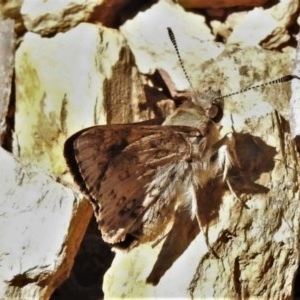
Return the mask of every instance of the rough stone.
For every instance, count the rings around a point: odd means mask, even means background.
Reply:
[[[16,104],[14,153],[24,159],[35,162],[58,175],[65,172],[66,168],[63,157],[63,145],[67,137],[80,129],[97,124],[129,122],[133,120],[132,114],[133,106],[138,105],[135,92],[137,90],[138,80],[131,54],[122,36],[115,30],[86,23],[82,23],[68,32],[59,34],[52,38],[43,38],[33,33],[27,33],[16,54]]]
[[[233,7],[242,6],[253,7],[262,6],[272,1],[268,0],[254,0],[256,1],[248,0],[237,0],[239,1],[233,0],[212,0],[214,1],[206,0],[208,1],[203,0],[199,1],[200,0],[179,0],[178,3],[179,3],[184,7],[188,9],[214,8],[218,8]]]
[[[199,71],[196,86],[201,92],[206,90],[210,87],[213,90],[220,90],[223,96],[257,85],[263,85],[268,82],[292,73],[295,52],[295,48],[288,48],[283,52],[266,50],[256,47],[250,47],[242,48],[232,45],[226,47],[225,51],[215,59],[203,64]],[[257,102],[268,102],[287,119],[289,118],[289,100],[291,93],[289,82],[279,84],[262,86],[234,96],[235,99],[241,99],[238,104],[232,104],[227,97],[223,100],[226,108],[237,113],[241,113],[253,108]]]
[[[232,32],[228,38],[226,43],[237,44],[242,44],[246,46],[254,46],[258,45],[271,34],[276,28],[278,22],[265,10],[261,8],[255,8],[251,11],[247,12],[247,14],[242,16],[239,21],[235,25]]]
[[[298,43],[296,51],[295,62],[294,69],[292,73],[297,76],[298,76],[298,80],[294,80],[292,84],[291,89],[292,94],[290,100],[290,129],[292,137],[295,139],[297,146],[298,152],[300,152],[300,122],[299,118],[300,112],[300,75],[299,77],[300,71],[300,40],[298,40]]]
[[[0,158],[1,168],[6,171],[0,173],[0,202],[1,207],[0,230],[0,299],[48,299],[53,291],[68,275],[73,264],[73,260],[90,219],[92,211],[89,203],[74,193],[71,189],[67,188],[56,182],[53,177],[45,173],[39,168],[30,164],[25,164],[13,158],[11,154],[0,148]]]
[[[118,28],[122,24],[128,19],[132,19],[134,15],[140,11],[146,9],[154,3],[151,1],[145,1],[123,0],[103,0],[100,5],[96,7],[89,20],[91,22],[100,23],[104,26],[115,28]]]
[[[288,27],[290,26],[294,19],[299,7],[299,1],[290,0],[288,1],[281,1],[277,4],[266,9],[260,8],[254,8],[253,10],[246,12],[237,12],[229,15],[225,23],[215,20],[211,22],[213,29],[215,35],[220,35],[226,40],[227,44],[237,44],[247,46],[253,45],[251,46],[261,45],[267,49],[272,49],[280,47],[283,44],[290,40],[291,37],[288,31]]]
[[[11,132],[12,128],[11,124],[8,124],[12,114],[10,107],[10,100],[12,92],[12,79],[13,75],[14,63],[15,46],[14,27],[14,21],[10,19],[2,21],[0,17],[0,64],[1,68],[0,69],[0,146],[8,148],[11,146]]]
[[[103,299],[104,295],[102,290],[103,276],[110,266],[115,254],[111,251],[110,246],[103,241],[99,232],[95,218],[92,218],[82,241],[79,249],[74,260],[74,264],[69,277],[57,288],[51,296],[50,300],[85,299],[93,300],[94,299]]]
[[[179,5],[165,1],[160,1],[144,12],[139,12],[134,19],[128,21],[121,26],[120,30],[124,35],[129,45],[135,56],[136,62],[140,72],[150,74],[159,68],[164,69],[171,77],[175,85],[179,90],[190,88],[180,66],[179,61],[172,44],[168,36],[167,27],[172,28],[176,38],[180,52],[188,71],[193,65],[195,69],[208,60],[214,58],[222,52],[223,47],[215,43],[209,29],[205,23],[205,17],[187,12]],[[192,79],[195,74],[187,72]],[[159,21],[159,26],[156,25]]]
[[[65,174],[66,170],[62,155],[63,143],[69,135],[83,128],[96,124],[131,122],[146,119],[149,111],[140,109],[146,105],[144,92],[127,41],[133,53],[140,71],[145,74],[145,81],[156,84],[149,79],[157,69],[165,69],[179,90],[190,89],[167,33],[166,27],[171,27],[176,37],[179,50],[195,91],[220,90],[225,95],[290,74],[296,51],[290,47],[281,48],[281,52],[263,50],[259,47],[241,48],[247,45],[261,46],[271,49],[281,47],[291,38],[288,31],[299,7],[299,1],[293,0],[282,1],[266,9],[257,9],[231,14],[224,23],[215,20],[211,23],[216,36],[222,36],[228,45],[216,43],[203,15],[186,11],[173,1],[148,2],[148,6],[121,27],[120,32],[96,25],[83,23],[75,27],[81,20],[100,21],[88,17],[101,6],[101,1],[54,2],[25,0],[22,10],[27,28],[39,34],[27,33],[21,43],[16,56],[16,104],[14,153],[23,163],[16,161],[8,154],[0,150],[1,167],[8,172],[0,174],[0,200],[3,209],[0,220],[0,298],[17,299],[47,299],[53,291],[68,275],[91,213],[90,205],[38,168],[32,166],[32,162],[58,175]],[[127,252],[117,252],[112,266],[104,277],[105,298],[128,297],[136,298],[147,297],[202,297],[237,298],[262,297],[268,299],[291,298],[296,270],[298,266],[299,208],[299,158],[289,132],[289,111],[290,83],[267,86],[224,98],[225,111],[221,126],[222,135],[234,132],[239,165],[234,165],[228,176],[233,192],[226,185],[211,183],[199,193],[199,204],[209,240],[218,259],[208,250],[203,234],[185,211],[175,216],[175,223],[169,235],[157,245],[146,244]],[[93,240],[94,236],[88,238],[83,250],[78,252],[79,265],[69,279],[77,284],[78,290],[71,284],[61,299],[66,299],[69,294],[88,299],[88,286],[96,293],[100,292],[102,279],[92,272],[100,270],[103,257]],[[110,12],[114,14],[123,5],[130,11],[131,0],[116,0]],[[0,1],[0,10],[12,4],[20,8],[20,1]],[[165,98],[160,104],[166,111],[175,107]],[[81,271],[86,267],[90,272],[86,279]],[[247,203],[244,207],[234,194]],[[16,9],[14,18],[22,20]],[[53,36],[44,39],[40,35]]]
[[[28,31],[38,33],[43,36],[52,35],[58,32],[63,32],[88,19],[96,6],[100,4],[98,0],[86,1],[88,0],[72,0],[62,1],[52,0],[48,1],[36,0],[24,0],[21,10],[21,13],[24,20],[24,23]]]
[[[22,34],[25,30],[22,17],[20,12],[23,1],[24,0],[0,0],[0,11],[2,15],[6,18],[10,18],[14,20],[15,21],[14,26],[15,32],[18,34]]]

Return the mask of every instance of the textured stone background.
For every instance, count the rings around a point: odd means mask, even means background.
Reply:
[[[129,252],[111,251],[110,246],[103,243],[94,220],[90,204],[78,191],[72,181],[63,158],[63,145],[66,138],[78,130],[96,124],[136,122],[169,115],[180,102],[180,96],[172,100],[159,71],[166,71],[178,93],[189,88],[165,28],[170,26],[175,33],[182,58],[193,85],[198,91],[219,90],[224,95],[295,72],[299,76],[300,66],[295,64],[297,41],[299,30],[299,0],[275,1],[264,0],[183,1],[84,1],[0,0],[0,167],[0,299],[102,299],[104,294],[107,298],[177,297],[245,299],[251,297],[266,299],[287,299],[299,295],[299,280],[296,276],[299,263],[299,158],[290,131],[291,112],[297,111],[299,81],[268,86],[226,98],[221,133],[235,132],[240,167],[232,170],[229,175],[235,193],[248,205],[246,209],[224,185],[220,190],[212,184],[199,194],[199,206],[206,221],[208,238],[219,258],[212,255],[205,245],[203,235],[185,213],[180,214],[167,238],[156,246],[145,244]],[[294,134],[300,134],[293,123]],[[291,97],[297,101],[290,106]]]

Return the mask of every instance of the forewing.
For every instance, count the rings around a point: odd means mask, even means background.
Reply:
[[[155,175],[163,167],[170,164],[176,164],[180,161],[187,159],[191,151],[189,142],[189,138],[201,138],[201,133],[196,129],[184,126],[155,126],[112,125],[108,126],[98,126],[84,130],[74,135],[66,142],[65,151],[65,156],[76,181],[98,207],[95,212],[104,240],[110,243],[118,243],[124,241],[127,234],[133,234],[143,226],[143,217],[150,207],[160,200],[160,191],[153,189],[150,196],[147,190]]]
[[[101,181],[104,174],[110,161],[127,146],[131,143],[143,137],[142,131],[137,130],[133,130],[132,126],[128,125],[120,125],[100,126],[102,125],[92,127],[79,131],[67,139],[64,146],[64,155],[68,166],[73,176],[75,181],[83,192],[89,195],[92,199],[97,200]]]

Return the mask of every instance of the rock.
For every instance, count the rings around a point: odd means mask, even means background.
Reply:
[[[69,1],[60,1],[52,0],[48,1],[36,0],[24,0],[21,10],[21,13],[24,20],[24,23],[28,31],[38,33],[43,36],[53,35],[59,32],[63,32],[74,27],[81,22],[83,22],[88,19],[96,6],[100,4],[98,0],[89,1],[83,0]]]
[[[245,15],[243,14],[240,19],[234,18],[239,21],[234,25],[233,30],[227,40],[227,43],[236,44],[241,44],[247,46],[256,46],[258,45],[269,36],[270,36],[275,29],[278,24],[274,18],[265,10],[261,8],[255,8],[251,11],[250,11]],[[234,23],[233,21],[230,22]]]
[[[221,259],[217,259],[210,254],[200,260],[193,279],[189,286],[190,293],[193,297],[242,298],[246,297],[281,298],[293,297],[293,284],[298,266],[297,238],[299,211],[297,204],[299,182],[296,178],[299,171],[295,147],[288,130],[286,122],[270,104],[265,102],[257,102],[253,99],[256,104],[252,109],[229,116],[233,130],[236,134],[236,146],[242,177],[229,179],[233,185],[233,190],[244,199],[248,208],[243,208],[236,202],[229,203],[235,198],[229,192],[223,199],[220,209],[219,219],[216,223],[216,227],[211,230],[210,241],[218,236],[219,240],[214,248]],[[237,107],[241,101],[234,101]]]
[[[259,8],[255,8],[248,12],[237,12],[230,15],[228,17],[224,24],[214,19],[211,23],[215,35],[220,35],[226,40],[227,44],[237,44],[247,46],[256,46],[261,45],[267,49],[272,49],[277,48],[286,43],[291,38],[288,32],[288,28],[294,20],[294,16],[299,7],[298,1],[289,0],[291,1],[281,1],[277,4],[267,9]]]
[[[129,122],[133,120],[133,110],[137,110],[141,98],[137,100],[137,95],[140,91],[138,84],[139,80],[135,71],[132,56],[123,38],[117,31],[90,24],[83,23],[63,34],[59,34],[52,38],[42,38],[36,34],[27,33],[16,54],[16,103],[14,153],[27,160],[35,162],[56,174],[63,174],[66,169],[63,157],[63,145],[67,137],[78,130],[97,124]]]
[[[196,83],[196,88],[202,92],[210,88],[215,91],[220,90],[223,96],[257,85],[263,85],[255,89],[233,96],[234,99],[242,99],[237,103],[231,104],[230,98],[226,97],[224,101],[225,108],[238,114],[253,108],[257,102],[269,102],[284,118],[288,119],[289,115],[289,108],[288,104],[291,93],[290,88],[291,82],[272,85],[262,86],[266,83],[291,73],[293,66],[293,60],[296,51],[292,48],[287,48],[285,52],[281,52],[266,50],[256,47],[250,47],[242,48],[232,45],[226,47],[225,51],[215,59],[207,62],[199,69],[198,80]]]
[[[14,159],[11,154],[0,148],[0,156],[1,168],[6,172],[1,172],[0,177],[1,188],[0,193],[1,210],[0,227],[0,242],[1,246],[0,259],[0,299],[48,299],[53,291],[68,275],[72,266],[74,258],[91,216],[92,211],[89,203],[77,195],[71,190],[56,182],[53,177],[45,173],[39,168],[31,164],[25,164]]]
[[[157,74],[167,74],[174,85],[175,94],[191,88],[168,36],[167,27],[171,27],[175,35],[182,60],[193,87],[198,92],[221,91],[224,96],[224,116],[221,123],[221,135],[233,132],[238,161],[232,168],[228,176],[232,189],[218,180],[208,184],[198,195],[200,212],[210,242],[206,244],[204,234],[186,211],[177,212],[171,232],[156,245],[144,244],[128,252],[118,251],[111,267],[105,276],[103,288],[106,298],[127,297],[195,297],[241,298],[262,297],[269,299],[292,298],[293,284],[298,263],[299,209],[298,156],[289,132],[289,113],[290,83],[265,86],[229,96],[228,95],[291,73],[296,49],[285,46],[295,29],[291,30],[299,5],[298,1],[282,1],[272,6],[233,13],[223,22],[219,21],[228,14],[229,9],[202,9],[203,14],[185,11],[182,6],[172,1],[147,2],[139,4],[129,0],[97,1],[25,1],[21,10],[28,30],[20,44],[16,54],[16,100],[14,154],[19,160],[0,150],[1,167],[5,170],[0,176],[0,204],[3,208],[0,220],[0,298],[17,299],[47,299],[69,274],[76,254],[76,263],[66,289],[57,289],[52,300],[77,297],[101,296],[101,274],[108,267],[111,257],[108,246],[97,246],[101,236],[94,227],[92,236],[88,232],[79,252],[78,248],[91,214],[90,204],[43,172],[48,170],[60,178],[65,178],[67,172],[63,157],[63,145],[67,137],[79,130],[95,124],[120,123],[145,120],[158,112],[148,106],[156,103],[161,116],[173,110],[176,104],[165,95],[162,77],[157,85]],[[6,17],[10,14],[22,22],[18,11],[21,1],[0,1],[0,8]],[[85,20],[117,27],[122,24],[119,31],[92,24],[80,23]],[[199,5],[186,1],[181,1],[184,7]],[[280,47],[281,52],[261,49],[261,47],[272,49]],[[215,37],[225,40],[227,45],[215,41]],[[211,20],[212,34],[206,20]],[[243,206],[237,198],[247,203]],[[209,2],[217,8],[217,2]],[[138,73],[134,59],[142,76]]]
[[[100,5],[96,7],[89,20],[91,22],[96,23],[100,22],[103,26],[117,28],[122,24],[128,19],[132,19],[134,15],[140,11],[148,8],[153,4],[152,1],[139,1],[139,2],[131,0],[103,0]]]
[[[180,90],[190,88],[181,68],[173,46],[168,35],[167,27],[171,27],[177,39],[178,47],[188,73],[192,80],[197,75],[190,71],[198,68],[202,63],[219,55],[222,51],[223,47],[215,43],[203,16],[184,11],[181,6],[165,1],[160,1],[144,12],[140,12],[135,18],[124,23],[120,28],[134,54],[138,68],[143,73],[152,73],[159,68],[164,69],[171,77],[176,87]],[[159,19],[160,26],[156,26]]]
[[[298,150],[300,153],[300,122],[299,118],[300,112],[300,76],[299,76],[300,72],[300,40],[298,40],[298,43],[296,51],[295,64],[294,68],[293,73],[294,74],[299,77],[299,78],[299,80],[294,80],[292,86],[292,94],[290,100],[290,128],[292,137],[295,139],[297,144]]]
[[[253,7],[262,6],[272,1],[268,0],[257,0],[253,1],[249,0],[237,0],[239,1],[233,0],[215,0],[211,1],[209,0],[205,1],[201,0],[202,1],[196,0],[179,0],[178,3],[180,3],[184,8],[189,9],[213,8],[237,7],[242,6]]]
[[[95,218],[92,218],[80,246],[75,258],[72,270],[69,277],[55,291],[51,296],[51,300],[80,299],[103,299],[104,295],[102,289],[103,277],[105,273],[110,266],[115,254],[111,251],[110,246],[103,241],[99,232]]]
[[[295,15],[299,9],[300,2],[291,0],[287,1],[282,0],[278,4],[271,7],[267,10],[270,15],[277,21],[277,25],[272,35],[268,37],[262,42],[262,46],[267,49],[271,49],[278,48],[283,44],[284,44],[292,38],[288,30],[293,23],[295,19]]]
[[[6,18],[10,18],[14,20],[15,21],[14,26],[15,32],[19,35],[23,34],[25,30],[22,17],[20,12],[23,1],[24,0],[8,0],[10,1],[4,0],[0,0],[0,11],[2,15]]]
[[[14,60],[15,47],[14,26],[14,21],[10,19],[4,20],[0,20],[0,65],[1,65],[0,72],[0,144],[2,147],[11,148],[11,144],[12,118],[13,111],[10,109],[10,103],[12,87],[13,78]]]

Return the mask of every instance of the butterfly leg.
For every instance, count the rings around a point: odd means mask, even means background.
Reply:
[[[225,135],[222,139],[215,144],[213,148],[215,154],[217,151],[218,157],[218,168],[223,171],[222,172],[223,181],[225,181],[229,189],[236,199],[240,202],[243,207],[248,208],[248,207],[238,196],[234,191],[230,182],[228,178],[227,177],[229,169],[235,164],[236,165],[240,167],[240,165],[235,149],[235,140],[233,134],[230,133]]]
[[[217,161],[216,162],[216,166],[219,171],[222,170],[222,175],[223,181],[225,181],[229,170],[232,165],[235,164],[239,164],[235,150],[235,142],[234,138],[232,134],[227,134],[215,144],[213,145],[212,152],[212,156],[213,158],[216,154]]]
[[[200,231],[201,232],[203,232],[204,239],[207,247],[210,252],[217,258],[219,258],[212,246],[210,245],[209,240],[207,226],[206,226],[205,230],[204,227],[202,223],[198,208],[198,203],[196,195],[195,187],[192,185],[191,185],[188,192],[190,197],[191,197],[191,211],[193,219],[195,217],[197,221]]]

